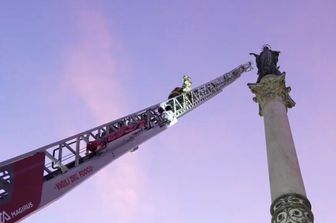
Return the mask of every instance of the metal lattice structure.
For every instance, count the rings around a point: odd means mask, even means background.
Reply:
[[[250,62],[239,66],[231,71],[188,92],[121,118],[67,138],[22,155],[0,163],[0,211],[7,218],[6,222],[13,222],[24,217],[48,204],[61,196],[99,170],[109,163],[127,152],[136,150],[140,144],[170,127],[171,121],[166,119],[162,112],[162,105],[170,106],[170,111],[176,120],[221,92],[224,88],[236,80],[244,72],[250,71],[252,67]],[[42,184],[38,187],[40,191],[33,188],[31,193],[24,196],[17,194],[20,204],[25,204],[25,211],[12,215],[18,207],[15,202],[11,202],[16,196],[16,190],[20,187],[15,185],[16,181],[34,180],[39,181],[33,183]],[[97,151],[92,151],[88,150],[88,144],[99,140],[103,143],[104,148]],[[18,174],[17,170],[21,168],[26,169]],[[140,122],[144,124],[140,127],[134,128]],[[113,136],[115,139],[108,141]]]

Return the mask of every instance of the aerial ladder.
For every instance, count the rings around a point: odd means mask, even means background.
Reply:
[[[248,62],[237,67],[229,72],[187,92],[182,93],[167,100],[116,120],[91,129],[8,160],[0,163],[0,223],[8,223],[20,221],[56,200],[84,181],[111,162],[128,152],[132,152],[138,149],[140,144],[169,128],[176,123],[178,119],[218,94],[227,86],[239,78],[241,74],[252,69],[252,63]]]

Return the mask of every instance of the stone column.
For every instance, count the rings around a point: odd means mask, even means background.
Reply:
[[[266,141],[269,175],[270,182],[272,203],[271,207],[272,223],[313,223],[313,216],[310,203],[307,198],[295,149],[287,114],[287,109],[295,106],[295,103],[289,95],[290,87],[286,87],[285,80],[285,75],[278,75],[270,74],[263,77],[259,83],[248,84],[249,88],[257,96],[252,99],[259,104],[259,115],[264,117],[264,121]]]

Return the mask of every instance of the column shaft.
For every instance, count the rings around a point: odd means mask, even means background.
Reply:
[[[266,104],[263,111],[265,130],[268,162],[272,201],[284,194],[289,193],[294,193],[306,196],[305,190],[297,157],[289,123],[285,105],[281,102],[281,98],[277,96]]]
[[[248,84],[251,90],[256,96],[253,100],[259,104],[259,114],[264,117],[264,122],[270,183],[272,203],[271,207],[272,223],[313,223],[313,216],[310,203],[307,198],[296,152],[287,114],[287,108],[291,108],[296,104],[289,95],[290,88],[285,86],[285,75],[276,75],[270,74],[264,76],[259,83],[252,84]]]

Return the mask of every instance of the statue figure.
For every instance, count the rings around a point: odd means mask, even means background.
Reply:
[[[280,75],[284,73],[279,71],[279,66],[277,66],[278,59],[280,52],[280,51],[272,51],[269,45],[264,45],[262,51],[259,55],[254,53],[249,54],[255,56],[258,70],[258,76],[257,83],[261,82],[260,81],[265,75],[270,74]]]

